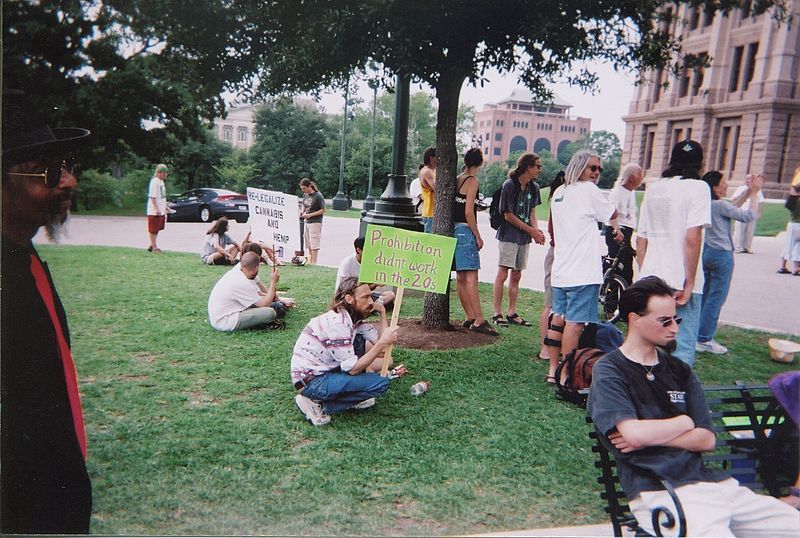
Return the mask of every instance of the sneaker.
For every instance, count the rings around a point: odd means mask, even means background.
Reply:
[[[328,424],[330,421],[330,416],[323,413],[321,405],[306,397],[301,394],[297,394],[295,398],[295,404],[308,421],[310,423],[315,426],[320,426]]]
[[[364,400],[356,404],[351,408],[359,410],[367,409],[375,405],[376,403],[376,399],[374,398],[370,398],[365,400]]]
[[[705,352],[718,355],[723,355],[728,353],[728,349],[724,346],[720,344],[716,341],[712,339],[712,340],[705,342],[697,342],[695,348],[697,352]]]

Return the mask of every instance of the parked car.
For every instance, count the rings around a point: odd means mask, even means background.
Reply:
[[[222,216],[244,223],[249,217],[247,200],[246,196],[229,190],[209,188],[198,188],[183,193],[168,202],[168,206],[176,212],[168,214],[168,221],[177,221],[210,222]]]

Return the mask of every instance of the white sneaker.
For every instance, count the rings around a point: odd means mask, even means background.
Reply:
[[[308,421],[310,423],[315,426],[320,426],[328,424],[330,421],[330,416],[323,413],[321,405],[306,397],[301,394],[297,394],[295,398],[295,404]]]
[[[720,344],[716,341],[712,339],[712,340],[705,342],[697,342],[695,348],[697,352],[705,352],[718,355],[723,355],[728,353],[728,349],[724,346]]]
[[[364,400],[354,405],[354,406],[351,408],[360,410],[367,409],[375,405],[376,403],[376,399],[374,398],[370,398],[365,400]]]

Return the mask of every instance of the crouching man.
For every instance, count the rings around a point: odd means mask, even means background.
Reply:
[[[651,275],[640,280],[623,292],[619,306],[622,319],[628,323],[628,335],[622,346],[596,363],[588,401],[588,410],[602,441],[615,455],[621,483],[630,507],[640,526],[652,534],[651,511],[661,505],[677,513],[670,497],[653,475],[671,481],[685,511],[688,536],[797,536],[800,531],[800,513],[775,498],[755,494],[722,471],[705,469],[700,453],[715,449],[715,437],[702,386],[690,366],[657,347],[674,348],[679,323],[673,291],[663,280]]]
[[[296,405],[310,423],[316,427],[330,423],[330,415],[352,408],[365,409],[375,404],[375,397],[382,395],[388,390],[389,378],[380,376],[385,348],[397,340],[396,328],[389,328],[383,304],[373,302],[370,285],[358,282],[357,278],[349,277],[343,279],[336,291],[330,310],[312,319],[303,330],[294,347],[291,362],[291,380],[298,393],[295,398]],[[378,327],[362,323],[374,310],[381,316]]]

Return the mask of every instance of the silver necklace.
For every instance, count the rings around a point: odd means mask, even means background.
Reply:
[[[655,376],[652,372],[655,367],[658,363],[657,363],[653,365],[648,370],[646,366],[642,365],[641,366],[645,369],[647,370],[645,377],[647,380],[651,382],[655,380]]]

